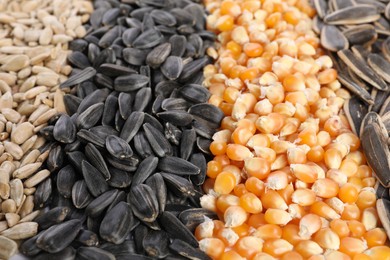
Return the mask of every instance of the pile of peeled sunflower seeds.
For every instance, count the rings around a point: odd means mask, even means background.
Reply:
[[[67,59],[74,69],[67,79],[59,87],[68,94],[63,97],[67,113],[56,114],[40,132],[48,142],[42,150],[50,150],[45,166],[51,173],[50,177],[38,185],[34,197],[35,208],[43,211],[35,220],[38,224],[39,233],[21,244],[20,250],[24,255],[38,259],[71,258],[77,255],[77,259],[179,259],[183,256],[193,259],[210,259],[207,255],[198,249],[198,243],[193,234],[194,228],[206,218],[217,219],[216,213],[200,208],[199,198],[204,194],[200,186],[206,178],[206,163],[209,152],[210,139],[218,127],[224,115],[219,109],[207,103],[209,96],[207,89],[200,85],[203,80],[203,67],[212,61],[205,53],[213,51],[214,34],[205,30],[206,15],[202,6],[195,1],[185,0],[109,0],[98,0],[93,2],[95,9],[85,27],[87,32],[86,37],[70,42],[69,47],[73,51]]]
[[[315,0],[314,5],[317,11],[313,24],[314,30],[321,35],[321,45],[330,52],[338,72],[338,79],[344,87],[352,92],[354,96],[345,102],[344,111],[353,131],[361,138],[364,151],[368,162],[379,181],[376,186],[378,200],[377,205],[379,216],[388,234],[390,234],[390,227],[388,219],[390,218],[390,197],[389,193],[390,181],[390,153],[389,144],[390,122],[390,3],[386,1],[360,0],[334,0],[330,1],[320,0]]]

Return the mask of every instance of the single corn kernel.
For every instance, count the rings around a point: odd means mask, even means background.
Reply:
[[[224,213],[225,226],[228,227],[236,227],[242,225],[247,220],[248,216],[246,212],[242,207],[238,206],[229,206]]]
[[[324,179],[319,179],[315,181],[311,188],[317,196],[321,197],[322,198],[329,198],[337,196],[337,195],[339,191],[339,187],[337,183],[331,179],[327,178],[322,178]]]
[[[267,190],[261,195],[261,199],[263,207],[268,209],[269,208],[285,210],[288,209],[288,206],[286,202],[281,195],[277,192],[273,190],[269,189],[270,190]]]
[[[265,219],[269,224],[284,225],[285,225],[292,220],[292,219],[288,212],[285,211],[280,209],[274,209],[270,208],[266,210],[265,215]]]
[[[246,212],[254,214],[261,213],[262,211],[262,203],[258,197],[255,194],[251,193],[245,193],[247,194],[243,194],[240,198],[240,205]]]
[[[321,248],[319,244],[313,241],[309,240],[303,240],[305,241],[300,241],[295,247],[294,249],[301,255],[305,258],[308,258],[314,255],[318,255],[323,253],[324,250]]]
[[[248,158],[252,158],[253,156],[252,152],[246,147],[242,145],[236,144],[228,144],[227,147],[226,151],[226,155],[232,160],[239,161],[243,161]]]
[[[294,246],[287,241],[283,239],[279,238],[273,238],[265,241],[263,245],[263,251],[275,257],[280,257],[284,254],[288,252],[293,250]]]
[[[251,259],[253,256],[262,251],[263,246],[263,242],[261,239],[254,236],[247,236],[239,239],[235,245],[234,248],[241,256],[246,258],[247,259]]]
[[[316,200],[316,194],[312,190],[305,188],[301,188],[303,189],[297,189],[293,192],[292,197],[292,202],[296,203],[301,206],[309,206],[313,204]]]
[[[271,172],[267,177],[265,183],[268,188],[275,190],[281,190],[287,187],[288,183],[289,183],[288,176],[285,172],[281,171],[273,171],[275,172]]]
[[[225,250],[225,246],[223,242],[219,239],[215,238],[205,238],[199,241],[199,249],[201,250],[211,257],[216,259],[220,257],[224,251]]]
[[[199,240],[201,240],[205,238],[210,238],[213,236],[214,222],[210,220],[207,220],[197,226],[195,230],[195,237]]]
[[[238,253],[232,250],[228,250],[230,251],[225,251],[221,256],[219,259],[222,260],[245,260],[245,258],[241,257]]]
[[[344,253],[352,257],[357,254],[363,252],[368,248],[366,242],[362,241],[361,239],[349,237],[345,237],[341,239],[341,241],[339,251]]]
[[[317,201],[311,205],[310,208],[310,212],[315,214],[328,220],[331,220],[340,218],[340,216],[337,212],[324,202],[322,201]]]
[[[315,235],[313,239],[317,243],[323,248],[325,249],[338,250],[340,246],[340,239],[338,235],[330,228],[322,228],[324,229],[320,229]]]
[[[338,196],[344,203],[355,203],[358,198],[359,191],[358,190],[353,184],[347,183],[344,185],[339,189]]]
[[[229,228],[223,228],[219,230],[217,234],[217,238],[219,238],[224,243],[226,247],[232,247],[237,242],[240,237],[235,233],[233,229]]]
[[[222,195],[217,198],[216,205],[217,209],[221,212],[224,213],[228,207],[229,208],[231,206],[238,206],[239,204],[239,197],[230,194],[228,195]]]
[[[281,238],[282,234],[282,228],[277,225],[273,224],[265,224],[261,226],[257,228],[257,229],[254,233],[255,236],[260,238],[265,241],[269,239],[274,239]]]
[[[248,175],[260,179],[265,179],[269,175],[271,171],[269,162],[266,159],[258,157],[254,157],[246,160],[245,161],[244,168]]]
[[[217,175],[214,186],[214,190],[219,194],[228,194],[233,191],[234,187],[236,184],[236,178],[233,173],[227,172],[221,172],[221,173]]]
[[[303,238],[309,238],[316,232],[321,228],[321,221],[320,217],[314,214],[307,214],[300,219],[299,226],[299,236],[301,236]]]

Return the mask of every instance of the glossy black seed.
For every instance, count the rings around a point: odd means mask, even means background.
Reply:
[[[81,228],[82,223],[78,220],[70,220],[68,221],[51,227],[42,233],[37,240],[37,246],[46,251],[50,253],[56,253],[66,248],[76,237]]]

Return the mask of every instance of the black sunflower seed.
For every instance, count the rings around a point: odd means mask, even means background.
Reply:
[[[82,223],[78,220],[70,220],[61,224],[55,225],[44,231],[39,237],[36,242],[38,247],[50,253],[56,253],[66,248],[76,237],[81,228]]]
[[[108,185],[105,180],[101,173],[93,166],[89,163],[87,161],[83,160],[81,164],[82,172],[85,182],[88,188],[88,189],[95,198],[109,189]]]
[[[135,216],[141,220],[145,222],[151,222],[155,221],[159,213],[159,205],[155,194],[153,190],[147,185],[143,184],[141,184],[132,187],[128,196],[128,201],[132,206],[133,211]]]
[[[114,207],[109,211],[107,213],[103,219],[101,223],[99,232],[101,237],[105,240],[115,244],[119,244],[123,243],[131,229],[133,225],[133,221],[134,217],[130,205],[123,201],[120,202]]]

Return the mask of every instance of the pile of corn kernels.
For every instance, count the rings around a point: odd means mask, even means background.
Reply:
[[[351,96],[341,86],[331,59],[319,45],[319,40],[311,28],[315,11],[306,0],[246,0],[228,0],[224,1],[206,0],[205,5],[210,14],[207,19],[208,29],[218,34],[217,62],[205,68],[206,84],[211,94],[209,102],[222,109],[225,114],[220,130],[214,136],[210,149],[215,158],[208,163],[207,174],[208,178],[203,187],[206,193],[201,200],[203,207],[217,212],[220,220],[207,220],[197,227],[195,235],[200,242],[200,248],[214,259],[311,259],[389,259],[390,248],[385,245],[387,235],[380,223],[376,210],[375,179],[360,148],[360,140],[351,130],[342,109],[344,101]]]

